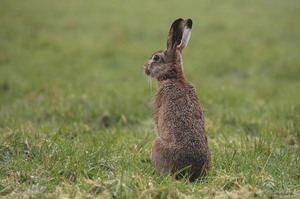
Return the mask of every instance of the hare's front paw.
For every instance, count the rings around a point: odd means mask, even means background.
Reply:
[[[164,175],[166,175],[168,174],[170,170],[170,165],[167,163],[171,160],[170,159],[168,156],[170,151],[166,142],[165,142],[159,137],[155,139],[152,145],[152,150],[151,159],[152,163],[156,168],[156,169]]]

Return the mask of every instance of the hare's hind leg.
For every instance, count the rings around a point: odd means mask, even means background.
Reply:
[[[170,149],[168,146],[168,144],[159,137],[155,139],[152,145],[152,149],[151,158],[152,163],[156,168],[156,169],[164,175],[167,175],[169,172],[171,168],[171,158]]]

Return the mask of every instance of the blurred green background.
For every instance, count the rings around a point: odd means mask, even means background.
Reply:
[[[10,126],[10,120],[35,120],[54,109],[71,109],[74,102],[74,111],[78,111],[76,100],[83,100],[82,111],[89,107],[86,117],[92,112],[100,116],[104,112],[124,115],[134,121],[150,116],[142,103],[149,102],[153,95],[142,70],[142,65],[153,52],[166,47],[166,36],[173,20],[179,18],[192,18],[194,22],[193,31],[189,46],[184,51],[184,64],[187,77],[196,87],[202,100],[211,115],[211,110],[218,111],[223,108],[229,108],[231,102],[237,107],[228,110],[233,114],[246,105],[252,106],[250,111],[260,105],[261,109],[280,101],[278,105],[288,109],[299,102],[300,57],[299,52],[299,7],[296,1],[238,1],[232,0],[228,2],[216,1],[161,2],[157,1],[83,1],[2,1],[0,10],[1,40],[0,71],[1,85],[1,116],[8,116],[1,120],[2,126]],[[57,95],[57,102],[50,102],[47,95]],[[21,117],[17,117],[20,110]]]
[[[53,136],[57,131],[61,132],[60,137],[63,141],[70,140],[73,147],[88,146],[93,143],[96,147],[101,141],[106,142],[105,132],[114,135],[118,130],[117,142],[129,148],[128,140],[138,142],[149,136],[143,157],[149,157],[151,141],[156,135],[152,119],[152,102],[156,87],[156,80],[149,81],[143,73],[142,65],[154,51],[166,48],[166,39],[171,23],[178,18],[193,18],[193,30],[189,44],[183,51],[183,62],[187,79],[195,86],[206,115],[206,127],[213,154],[213,170],[218,171],[224,169],[222,150],[228,144],[236,151],[229,141],[238,139],[243,135],[250,136],[255,139],[265,132],[267,139],[272,139],[272,134],[279,138],[282,145],[294,151],[290,159],[299,156],[300,124],[300,4],[298,0],[246,0],[162,1],[112,0],[108,1],[58,0],[47,1],[33,0],[0,0],[0,120],[1,146],[16,149],[11,136],[22,134],[25,141],[28,137],[39,145],[40,140]],[[290,161],[295,173],[300,172],[294,160],[286,159],[277,162]],[[295,187],[295,181],[288,177],[282,181],[289,180],[286,186]],[[141,192],[137,192],[130,196],[135,197]],[[286,164],[277,167],[286,169]],[[3,180],[7,174],[2,173]],[[11,173],[17,172],[12,168]],[[215,173],[211,176],[221,175]]]
[[[86,2],[77,0],[71,1],[2,1],[0,11],[1,19],[0,42],[1,126],[12,126],[23,121],[47,122],[49,116],[52,122],[60,123],[62,118],[55,118],[69,111],[81,111],[84,115],[77,120],[93,119],[95,115],[112,114],[122,114],[132,122],[151,117],[145,104],[151,101],[155,87],[151,90],[142,71],[142,65],[153,52],[166,47],[166,36],[172,21],[180,17],[193,19],[194,23],[191,40],[183,55],[186,76],[196,87],[209,115],[222,110],[236,115],[243,109],[265,109],[272,104],[277,104],[272,108],[287,110],[299,105],[300,58],[299,53],[299,6],[297,1],[275,1],[271,0],[257,1],[190,1],[186,2],[176,1],[171,2],[151,1],[92,1]],[[77,113],[70,113],[69,117],[76,117]]]

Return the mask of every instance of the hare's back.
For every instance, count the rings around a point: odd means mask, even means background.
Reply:
[[[205,131],[204,126],[204,118],[202,110],[200,106],[198,98],[196,94],[195,90],[192,85],[188,84],[172,84],[170,83],[160,90],[156,99],[157,102],[155,103],[158,110],[156,110],[159,127],[163,127],[173,134],[176,140],[198,140]]]

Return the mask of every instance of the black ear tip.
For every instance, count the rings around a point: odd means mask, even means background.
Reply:
[[[178,30],[179,29],[182,22],[183,21],[185,21],[183,19],[179,18],[180,19],[175,20],[172,25],[171,28],[173,28],[173,30]]]
[[[192,20],[191,19],[187,19],[186,21],[186,25],[188,28],[192,28]]]
[[[184,20],[182,18],[178,18],[178,19],[174,21],[172,25],[174,25],[177,26],[175,25],[182,23],[180,22]]]

